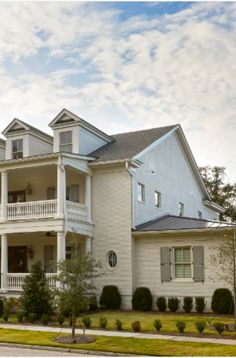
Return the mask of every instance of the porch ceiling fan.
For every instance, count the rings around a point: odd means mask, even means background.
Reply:
[[[46,232],[45,231],[42,235],[42,236],[51,237],[56,237],[57,236],[56,232],[50,231]]]

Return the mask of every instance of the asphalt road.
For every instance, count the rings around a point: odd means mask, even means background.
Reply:
[[[51,357],[60,357],[67,356],[82,357],[84,356],[91,357],[87,354],[73,353],[69,352],[65,352],[46,350],[39,350],[35,349],[23,348],[8,347],[0,346],[0,357]],[[97,356],[93,355],[92,358]]]

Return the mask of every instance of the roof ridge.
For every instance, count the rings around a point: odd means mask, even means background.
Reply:
[[[118,135],[122,135],[126,134],[137,133],[142,132],[155,130],[160,129],[173,128],[177,126],[180,126],[180,124],[173,124],[175,125],[170,125],[158,127],[154,127],[140,130],[136,130],[132,131],[124,132],[112,134],[110,136],[114,137]]]

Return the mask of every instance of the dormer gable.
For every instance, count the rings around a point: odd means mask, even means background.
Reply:
[[[54,133],[54,152],[69,151],[73,152],[73,153],[86,155],[99,148],[115,140],[110,136],[100,130],[75,114],[64,108],[48,125],[53,129]]]
[[[52,149],[53,140],[51,136],[28,124],[22,121],[15,117],[8,126],[4,130],[2,133],[6,138],[6,152],[5,159],[19,159],[25,157],[42,154],[51,153]]]

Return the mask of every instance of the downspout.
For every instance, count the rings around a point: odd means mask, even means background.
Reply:
[[[134,186],[134,174],[130,168],[129,169],[129,165],[128,161],[125,161],[125,167],[126,169],[129,173],[131,177],[131,225],[132,229],[135,229],[134,222],[135,222],[134,217],[134,192],[133,194]]]

